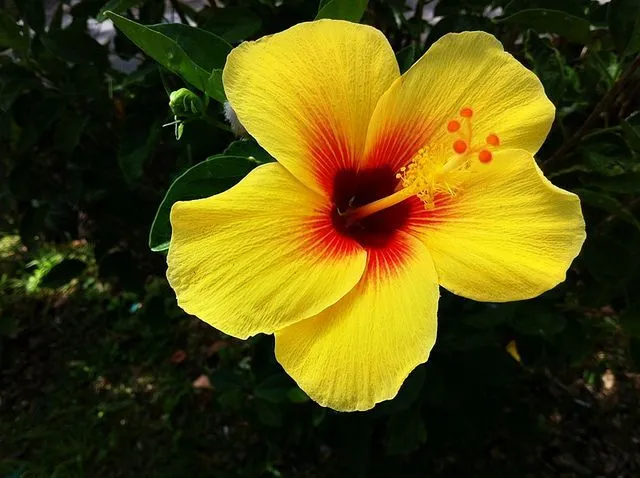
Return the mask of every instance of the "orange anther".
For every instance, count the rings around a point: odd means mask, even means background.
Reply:
[[[470,108],[467,107],[460,110],[460,114],[462,117],[469,118],[473,116],[473,110]]]
[[[449,132],[455,132],[459,130],[461,126],[459,121],[455,120],[452,120],[448,122],[447,128]]]
[[[461,140],[456,140],[453,144],[453,148],[455,152],[459,154],[463,154],[467,149],[467,145],[465,141]]]
[[[491,134],[487,136],[486,140],[487,144],[494,146],[499,146],[500,142],[499,137],[495,134]]]
[[[486,150],[481,150],[479,153],[478,157],[481,163],[489,163],[492,159],[492,154],[490,151]]]

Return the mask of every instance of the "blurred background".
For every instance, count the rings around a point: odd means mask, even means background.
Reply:
[[[205,174],[165,195],[172,182],[188,169],[220,154],[271,159],[250,139],[238,141],[225,121],[220,97],[209,99],[178,75],[147,57],[103,15],[109,9],[141,24],[180,23],[210,31],[232,45],[311,20],[334,0],[113,0],[0,0],[0,477],[177,477],[193,475],[217,477],[640,477],[640,131],[640,3],[636,0],[413,0],[348,0],[363,9],[362,22],[381,28],[393,46],[403,71],[445,32],[483,29],[496,35],[513,55],[537,73],[558,110],[555,125],[537,160],[552,182],[581,196],[589,236],[565,283],[535,300],[505,304],[476,303],[442,292],[438,341],[429,362],[413,371],[397,398],[365,413],[340,414],[314,404],[284,373],[273,357],[273,339],[265,335],[239,342],[182,313],[166,281],[163,245],[169,237],[167,208],[177,195],[221,191],[247,171],[222,179]],[[169,93],[184,87],[192,89],[187,101],[169,108]],[[188,54],[209,46],[180,43]]]

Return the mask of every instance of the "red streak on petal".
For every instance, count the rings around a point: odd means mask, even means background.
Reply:
[[[356,163],[355,147],[350,144],[344,132],[340,131],[336,124],[324,118],[321,114],[309,112],[310,126],[307,134],[308,148],[310,153],[314,175],[321,186],[329,195],[333,195],[333,179],[338,171],[345,168],[354,167]]]
[[[368,250],[368,257],[367,268],[365,272],[365,280],[372,280],[376,281],[394,279],[392,278],[402,271],[404,264],[412,258],[413,251],[411,247],[407,242],[404,235],[400,234],[396,234],[393,239],[387,244],[385,248]]]
[[[365,163],[368,167],[374,168],[386,166],[390,167],[394,171],[398,171],[401,167],[406,165],[410,161],[420,148],[427,144],[433,130],[431,123],[427,122],[423,122],[419,124],[415,123],[406,123],[388,127],[380,132],[366,154]]]
[[[328,203],[325,209],[324,208],[315,215],[307,219],[305,226],[308,232],[305,238],[306,241],[304,249],[307,253],[327,259],[333,259],[338,260],[352,256],[362,250],[362,246],[353,238],[340,234],[333,225],[332,216],[332,206]]]

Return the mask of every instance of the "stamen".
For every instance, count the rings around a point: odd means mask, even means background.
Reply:
[[[460,115],[463,117],[467,118],[471,118],[473,115],[473,111],[471,108],[467,107],[464,108],[460,110]]]
[[[481,163],[486,164],[492,161],[492,154],[490,151],[486,150],[481,150],[478,155],[478,158]]]
[[[467,149],[467,145],[465,141],[461,140],[456,140],[453,144],[453,148],[456,153],[461,154],[465,153]]]
[[[493,134],[488,135],[486,139],[487,144],[488,144],[492,146],[499,146],[500,142],[499,137],[495,134],[491,133]]]
[[[340,214],[347,219],[347,225],[400,203],[411,197],[418,197],[424,204],[426,210],[435,207],[435,199],[443,195],[455,196],[467,180],[468,174],[472,171],[471,164],[476,158],[480,163],[487,164],[492,161],[494,148],[500,146],[500,139],[496,133],[490,133],[485,140],[485,144],[474,144],[473,137],[472,119],[474,112],[469,106],[459,110],[460,117],[447,122],[446,126],[448,133],[456,133],[457,139],[451,144],[454,154],[443,146],[437,150],[422,148],[416,153],[406,166],[401,167],[395,177],[399,180],[394,193],[365,205],[353,208],[350,203],[348,210]]]

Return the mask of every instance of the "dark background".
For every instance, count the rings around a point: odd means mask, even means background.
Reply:
[[[589,236],[565,283],[534,300],[505,304],[477,303],[442,293],[438,340],[429,363],[414,370],[396,399],[365,413],[340,414],[317,406],[302,393],[275,362],[271,337],[260,336],[245,342],[226,337],[180,310],[164,277],[164,255],[149,250],[149,230],[170,183],[189,168],[225,151],[236,138],[225,124],[221,104],[144,55],[100,13],[108,8],[142,24],[185,23],[215,33],[233,45],[315,18],[319,7],[315,0],[226,0],[216,1],[88,0],[76,1],[0,0],[0,413],[0,477],[176,477],[193,475],[219,477],[331,477],[335,476],[408,477],[640,477],[640,297],[640,130],[639,101],[640,1],[616,0],[603,4],[588,0],[511,0],[369,1],[361,21],[381,28],[395,48],[403,71],[438,38],[449,31],[484,30],[495,34],[512,54],[537,73],[558,110],[555,125],[537,160],[552,182],[581,196]],[[206,162],[185,189],[200,195],[227,187],[246,170],[226,181],[211,177]],[[231,145],[234,156],[265,155],[251,140]],[[170,111],[169,92],[187,86],[194,94]],[[169,233],[161,212],[150,243]],[[183,125],[179,142],[171,125],[176,111]],[[511,342],[518,349],[520,361],[506,350]],[[174,191],[165,206],[186,193]]]

